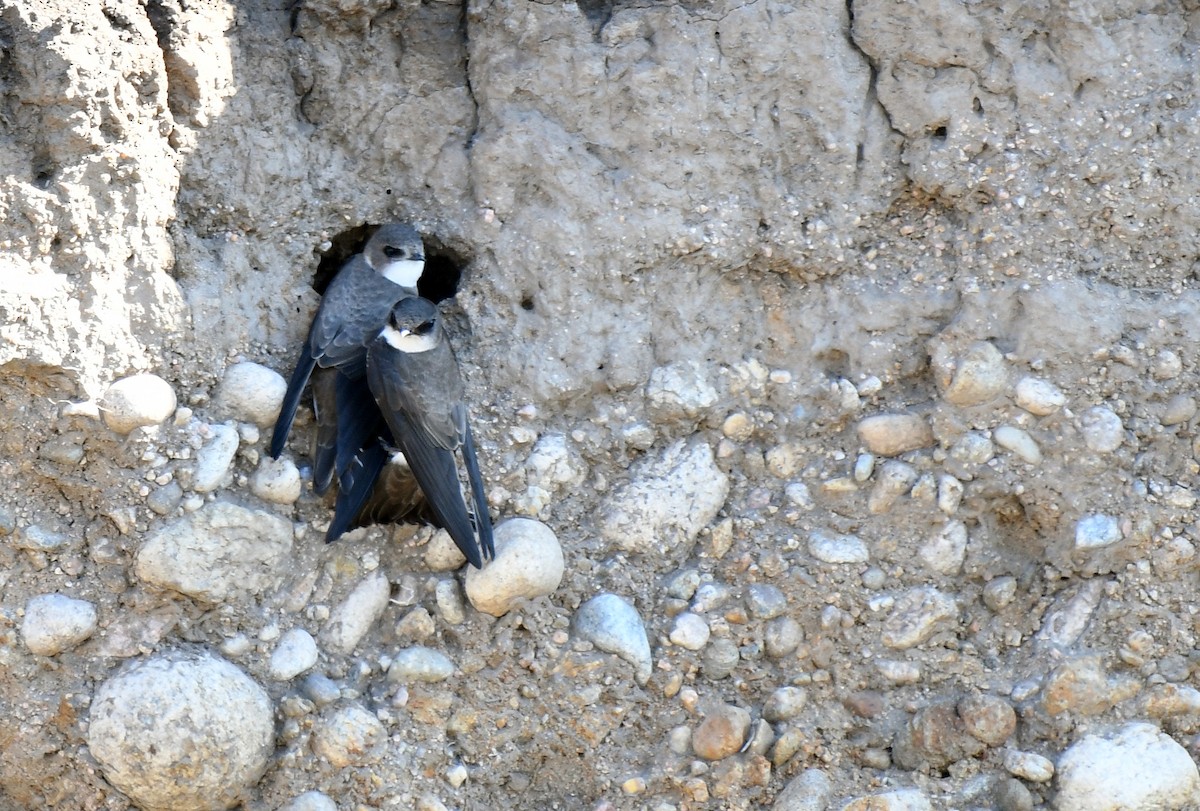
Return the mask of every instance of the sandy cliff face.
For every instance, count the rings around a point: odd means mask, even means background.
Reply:
[[[1132,785],[1127,807],[1185,808],[1196,796],[1194,646],[1197,199],[1200,194],[1195,8],[1174,5],[909,2],[468,3],[350,0],[283,3],[0,0],[0,718],[0,805],[35,808],[226,807],[560,808],[1097,808]],[[466,381],[495,518],[528,517],[493,577],[464,579],[441,537],[416,528],[368,528],[327,549],[320,541],[330,510],[309,488],[307,411],[281,464],[265,461],[272,407],[327,278],[377,223],[416,222],[431,258],[422,290],[443,302]]]

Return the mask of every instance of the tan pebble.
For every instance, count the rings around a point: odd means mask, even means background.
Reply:
[[[692,740],[693,749],[698,756],[708,760],[719,760],[737,753],[745,742],[751,719],[749,713],[742,708],[731,705],[721,705],[706,716],[693,733]]]

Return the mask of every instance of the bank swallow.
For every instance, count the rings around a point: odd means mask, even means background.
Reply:
[[[366,352],[366,375],[370,390],[398,451],[403,454],[437,524],[445,528],[471,564],[481,569],[484,558],[494,557],[492,531],[458,366],[436,306],[424,298],[406,297],[394,304],[386,321]],[[459,456],[465,471],[471,497],[468,505],[459,476]]]

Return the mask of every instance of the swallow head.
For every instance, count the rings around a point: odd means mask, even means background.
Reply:
[[[441,340],[440,314],[435,305],[425,299],[413,296],[401,300],[392,310],[387,323],[381,332],[381,337],[395,349],[409,354],[424,352],[436,347]]]
[[[392,282],[402,287],[415,291],[420,277],[424,269],[424,255],[422,239],[414,227],[405,223],[389,223],[380,227],[367,242],[363,254],[368,265]]]

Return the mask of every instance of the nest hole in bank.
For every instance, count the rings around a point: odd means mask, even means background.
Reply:
[[[463,269],[469,260],[458,252],[446,246],[434,236],[422,234],[425,250],[425,268],[418,282],[418,291],[421,296],[434,302],[439,303],[456,295],[462,276]],[[331,246],[320,254],[320,259],[312,281],[312,288],[321,295],[348,258],[362,251],[367,241],[379,226],[372,224],[363,224],[342,231],[331,239]]]

